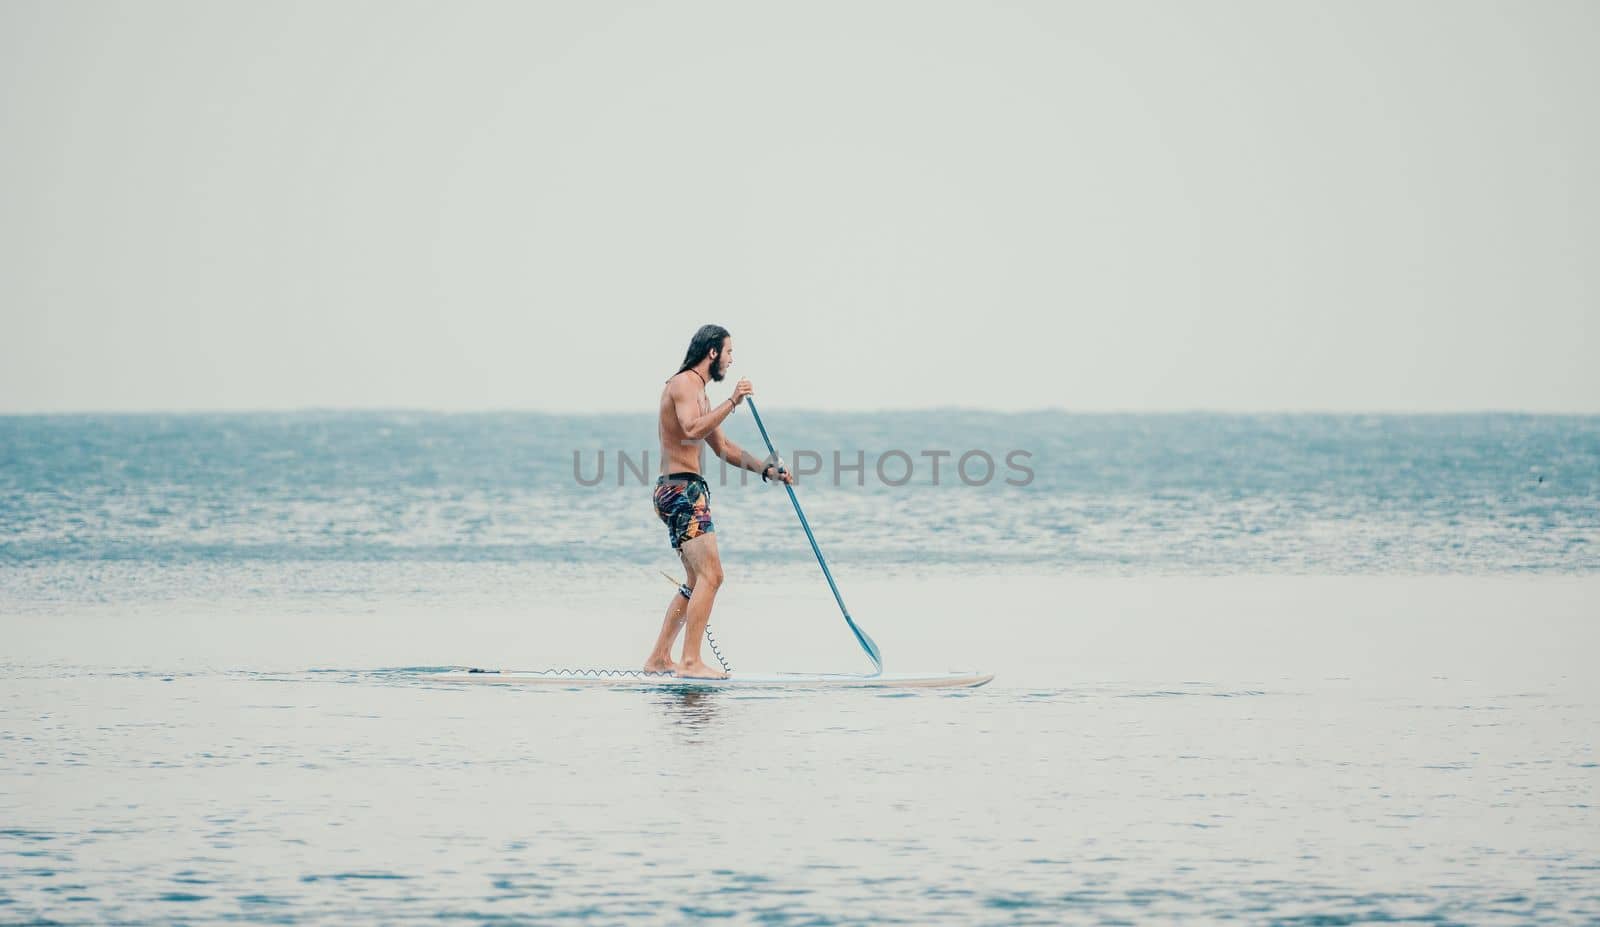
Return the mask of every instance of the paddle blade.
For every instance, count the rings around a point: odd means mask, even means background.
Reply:
[[[875,670],[874,675],[879,675],[884,670],[880,650],[870,636],[855,623],[847,613],[846,620],[858,642],[874,665]]]

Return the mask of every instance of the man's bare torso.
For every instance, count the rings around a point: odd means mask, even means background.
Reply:
[[[710,412],[709,401],[704,392],[704,385],[695,371],[684,371],[668,380],[661,393],[658,417],[658,434],[661,451],[661,474],[684,472],[700,473],[705,443],[703,439],[691,439],[684,432],[677,414],[673,397],[674,381],[689,381],[700,387],[697,401],[699,414],[704,415]],[[684,383],[677,387],[683,389]]]

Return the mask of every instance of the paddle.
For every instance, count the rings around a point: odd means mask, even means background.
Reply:
[[[835,599],[848,626],[875,667],[874,677],[882,674],[883,666],[880,652],[876,644],[853,620],[846,607],[791,485],[783,483],[787,493]],[[777,464],[778,456],[751,397],[746,397],[745,402],[749,407],[771,456],[773,463]],[[779,466],[779,473],[786,472]]]

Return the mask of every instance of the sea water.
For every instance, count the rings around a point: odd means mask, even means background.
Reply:
[[[648,417],[390,413],[10,417],[0,429],[0,923],[683,922],[711,918],[764,923],[1129,923],[1170,920],[1329,924],[1407,919],[1443,923],[1576,923],[1600,919],[1599,685],[1600,418],[1529,416],[1095,416],[964,412],[819,414],[762,408],[851,613],[881,645],[890,672],[980,670],[998,675],[988,688],[956,692],[575,690],[434,685],[430,668],[634,666],[642,660],[674,591],[657,571],[682,572],[649,503],[655,431]],[[722,476],[711,461],[713,509],[727,576],[712,623],[735,671],[867,671],[781,488]],[[724,430],[760,457],[767,451],[742,411]]]

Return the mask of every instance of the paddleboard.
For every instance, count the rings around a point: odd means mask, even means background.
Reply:
[[[994,678],[992,674],[954,672],[926,674],[883,674],[871,676],[844,674],[788,673],[738,673],[727,679],[701,679],[676,677],[669,674],[624,670],[566,670],[528,671],[471,669],[421,674],[425,680],[450,683],[585,686],[632,688],[707,688],[728,689],[751,688],[971,688],[984,685]]]

